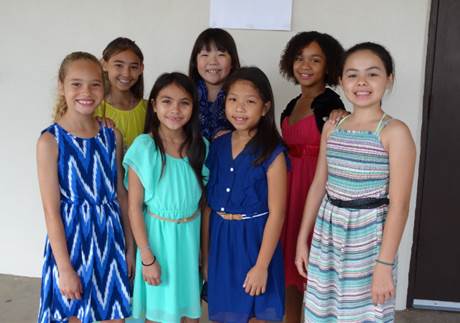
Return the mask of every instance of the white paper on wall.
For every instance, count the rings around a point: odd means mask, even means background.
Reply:
[[[221,28],[246,29],[275,30],[291,30],[292,0],[210,0],[210,26]]]

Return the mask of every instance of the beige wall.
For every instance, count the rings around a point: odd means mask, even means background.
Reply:
[[[109,41],[120,35],[131,37],[139,44],[145,55],[145,79],[147,93],[160,72],[176,70],[186,72],[191,48],[198,33],[208,26],[208,0],[182,0],[156,1],[148,0],[126,1],[119,0],[85,1],[50,0],[45,1],[4,0],[0,4],[0,89],[2,125],[0,129],[1,151],[0,167],[2,175],[0,187],[1,222],[0,229],[0,273],[33,276],[40,276],[45,227],[36,177],[35,144],[40,131],[49,124],[54,97],[58,64],[67,53],[76,50],[90,51],[98,56]],[[268,75],[274,88],[278,115],[287,102],[299,90],[279,77],[278,66],[280,52],[289,38],[299,31],[316,30],[329,33],[339,39],[345,47],[367,40],[379,42],[388,47],[396,60],[396,84],[384,105],[387,112],[407,122],[419,147],[421,127],[422,101],[428,18],[430,0],[351,1],[335,0],[322,1],[294,0],[292,32],[230,30],[237,43],[242,63],[246,65],[259,65]],[[404,309],[407,290],[416,193],[414,189],[409,220],[400,249],[400,264],[397,306]]]

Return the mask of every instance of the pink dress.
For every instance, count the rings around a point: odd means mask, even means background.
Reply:
[[[289,116],[284,118],[281,125],[282,135],[285,142],[289,150],[289,156],[291,163],[291,168],[288,174],[288,190],[287,211],[281,238],[281,242],[283,250],[286,282],[286,287],[291,286],[297,287],[300,292],[304,292],[306,280],[298,273],[295,263],[296,245],[306,198],[315,173],[318,156],[321,135],[316,122],[314,114],[305,117],[290,126],[289,121]],[[308,239],[308,244],[310,248],[312,235]]]

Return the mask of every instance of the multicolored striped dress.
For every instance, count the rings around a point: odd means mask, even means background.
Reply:
[[[47,323],[68,322],[70,317],[77,317],[81,323],[88,323],[96,321],[120,319],[127,318],[131,314],[130,290],[125,253],[125,241],[117,195],[116,140],[114,130],[101,126],[97,136],[90,138],[75,137],[55,122],[41,133],[50,133],[55,137],[58,148],[58,157],[57,168],[60,190],[60,213],[71,264],[80,279],[83,291],[81,300],[70,300],[63,296],[59,288],[59,273],[49,240],[46,238],[41,285],[40,305],[38,323]]]
[[[388,207],[384,205],[373,209],[353,209],[333,206],[326,194],[323,200],[317,216],[309,259],[307,288],[305,294],[305,321],[317,323],[322,322],[392,322],[394,318],[394,298],[383,305],[373,305],[371,297],[371,284],[375,261],[379,254]],[[391,119],[383,115],[375,131],[356,131],[341,129],[341,125],[345,118],[330,135],[327,142],[327,154],[328,176],[326,188],[329,198],[347,201],[366,198],[384,198],[388,197],[389,175],[389,157],[380,140],[380,132]],[[396,277],[396,265],[393,269],[394,282]]]

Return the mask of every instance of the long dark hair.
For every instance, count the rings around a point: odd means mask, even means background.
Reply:
[[[196,40],[192,50],[189,62],[189,76],[193,81],[196,85],[201,78],[197,68],[197,56],[200,51],[204,48],[210,51],[210,47],[214,44],[218,50],[229,53],[231,60],[231,67],[230,74],[235,70],[239,68],[240,64],[236,45],[234,40],[232,36],[226,31],[222,29],[218,28],[209,28],[200,33]]]
[[[262,116],[255,129],[258,130],[252,139],[248,142],[247,147],[251,149],[256,156],[254,163],[256,165],[262,164],[271,154],[279,144],[283,144],[283,141],[279,133],[275,123],[274,112],[275,108],[273,92],[269,80],[262,70],[256,67],[242,67],[231,74],[224,84],[223,88],[226,95],[235,82],[242,80],[251,82],[254,87],[258,92],[264,104],[270,101],[270,107],[264,116]]]
[[[139,59],[142,65],[144,58],[143,53],[137,44],[132,40],[128,38],[122,37],[118,37],[110,42],[103,51],[102,59],[107,63],[112,56],[124,51],[129,50],[133,52]],[[138,78],[136,82],[130,89],[131,92],[136,99],[143,99],[144,93],[144,84],[143,73],[141,73]],[[111,82],[108,82],[107,74],[105,71],[104,76],[106,79],[106,86],[109,87]],[[106,92],[108,92],[110,88],[106,88]]]
[[[199,183],[202,192],[204,192],[202,169],[206,154],[206,148],[204,140],[201,135],[199,116],[199,107],[196,89],[192,81],[184,74],[177,72],[165,73],[158,77],[150,93],[144,129],[144,133],[151,134],[158,150],[160,151],[162,163],[162,168],[161,175],[163,175],[166,164],[166,159],[164,146],[159,133],[160,120],[154,110],[154,104],[161,90],[168,86],[174,84],[186,91],[192,98],[192,114],[190,119],[184,126],[185,140],[180,147],[180,155],[188,157],[188,161],[192,168]]]

